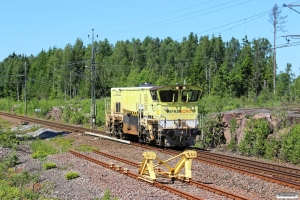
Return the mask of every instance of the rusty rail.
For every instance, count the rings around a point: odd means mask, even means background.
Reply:
[[[256,161],[252,161],[247,159],[239,158],[235,158],[230,156],[220,155],[214,153],[210,153],[202,151],[198,151],[199,156],[196,160],[210,164],[214,165],[241,173],[256,177],[293,188],[300,189],[300,170],[293,168],[286,167],[273,164],[268,164]],[[21,121],[25,121],[42,124],[51,127],[67,131],[84,133],[86,131],[91,131],[91,129],[58,123],[45,120],[38,119],[20,116],[2,112],[0,112],[0,115],[20,119]],[[161,149],[153,147],[151,149],[159,150],[165,153],[174,154],[178,154],[178,152],[165,149]],[[132,143],[130,144],[145,148],[150,148],[150,146]],[[93,132],[103,134],[107,134],[106,132],[97,130],[92,130]],[[270,176],[265,175],[269,174]]]
[[[142,180],[140,179],[139,179],[137,174],[134,174],[130,172],[127,170],[122,169],[122,167],[112,166],[108,164],[90,157],[74,151],[70,150],[70,153],[76,156],[94,163],[102,166],[106,168],[111,169],[115,171],[128,176],[134,178],[138,180]],[[184,192],[166,185],[158,182],[154,180],[153,185],[155,186],[166,191],[170,192],[179,196],[188,199],[195,200],[197,199],[202,200],[202,198],[200,198],[191,194]]]
[[[231,156],[215,154],[216,153],[211,153],[198,150],[197,152],[199,158],[207,158],[211,160],[213,160],[217,162],[223,162],[226,164],[230,165],[234,165],[241,169],[252,170],[250,171],[261,172],[271,175],[294,180],[296,181],[300,181],[300,170],[293,168],[267,163],[265,163],[257,161],[254,162],[248,159],[238,158],[233,157]]]
[[[229,198],[239,200],[243,200],[247,199],[247,198],[231,193],[224,190],[218,189],[207,185],[193,180],[191,180],[188,183],[199,188],[212,192],[219,195],[228,197]],[[135,167],[139,167],[139,164],[135,162],[130,161],[123,158],[122,158],[109,154],[97,150],[93,150],[93,152],[102,156],[103,156],[119,161]]]
[[[300,189],[300,182],[295,181],[291,180],[292,178],[297,177],[297,174],[293,174],[293,172],[291,176],[287,175],[284,177],[279,177],[283,172],[279,170],[277,174],[275,169],[274,169],[273,173],[269,176],[264,174],[269,174],[267,173],[271,171],[270,169],[264,169],[264,167],[257,168],[259,167],[253,168],[251,166],[251,162],[253,161],[249,161],[249,168],[248,166],[246,170],[241,167],[246,165],[243,162],[240,166],[238,162],[239,158],[236,158],[236,162],[232,163],[233,162],[227,161],[225,157],[224,160],[219,161],[215,158],[213,153],[211,153],[211,157],[201,157],[201,152],[195,160],[194,158],[194,160],[217,166],[217,167],[221,167],[226,169],[236,171],[240,173],[255,177],[271,182],[283,185],[289,187],[297,189]],[[174,150],[166,149],[161,149],[156,147],[145,145],[141,146],[139,143],[131,143],[131,145],[135,145],[141,147],[149,149],[152,149],[164,152],[165,153],[172,154],[170,155],[178,154],[178,151]],[[223,156],[221,155],[217,155],[221,157]]]
[[[96,133],[103,134],[107,134],[106,132],[98,130],[94,130],[87,128],[71,125],[45,120],[35,118],[27,117],[16,115],[11,114],[3,112],[0,112],[0,115],[13,118],[18,119],[24,122],[24,121],[29,122],[36,124],[41,124],[50,127],[58,129],[65,131],[82,133],[83,134],[87,131],[92,131]]]

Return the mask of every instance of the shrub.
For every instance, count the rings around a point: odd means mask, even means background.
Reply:
[[[56,164],[52,162],[47,162],[49,163],[45,163],[43,166],[45,170],[46,168],[46,170],[55,168],[58,166]]]
[[[201,131],[203,134],[203,140],[200,142],[202,143],[200,147],[203,148],[208,148],[206,147],[215,148],[217,145],[225,143],[223,132],[221,116],[219,113],[218,115],[214,115],[206,116],[203,121],[203,128],[202,126]]]
[[[78,177],[79,177],[79,176],[78,172],[69,172],[65,174],[66,179],[69,180],[74,179]]]
[[[230,127],[231,139],[229,143],[228,148],[231,151],[236,151],[237,149],[237,138],[236,134],[237,122],[236,118],[234,118],[230,120]]]
[[[16,148],[16,146],[20,143],[19,138],[16,137],[15,133],[8,131],[2,131],[4,130],[0,131],[0,146],[4,147],[5,148]]]
[[[37,176],[29,174],[28,172],[24,171],[20,173],[16,173],[14,169],[10,167],[16,166],[15,165],[17,160],[17,157],[14,153],[13,155],[0,161],[0,199],[34,199],[38,199],[39,194],[35,193],[30,189],[28,189],[28,184],[34,182]]]
[[[33,158],[45,158],[46,156],[55,154],[59,153],[59,150],[50,143],[50,141],[40,140],[41,139],[37,139],[31,142],[30,146],[34,153],[32,155]]]
[[[264,157],[268,159],[270,159],[277,158],[279,153],[280,148],[281,144],[280,146],[280,141],[276,140],[276,138],[275,137],[271,137],[267,140],[266,141],[265,146],[266,150],[265,148],[265,153]]]
[[[262,119],[260,119],[254,120],[252,117],[247,123],[245,131],[244,138],[241,142],[239,146],[239,150],[243,155],[250,156],[264,156],[265,154],[266,146],[265,146],[267,138],[271,131],[269,127],[268,122]]]
[[[85,117],[83,116],[84,115],[78,112],[76,112],[76,113],[72,115],[72,117],[70,121],[70,123],[75,124],[83,124],[85,121]]]
[[[12,153],[14,154],[11,154],[9,158],[7,159],[7,163],[9,167],[13,167],[17,165],[17,161],[19,160],[18,155],[17,157],[16,153]]]
[[[101,200],[113,200],[111,199],[116,200],[119,198],[112,198],[112,196],[109,190],[106,190],[103,197],[102,196]]]
[[[32,154],[32,158],[35,159],[41,159],[47,157],[49,154],[44,151],[40,151],[40,150]]]
[[[299,164],[300,162],[300,125],[298,124],[294,126],[289,133],[284,136],[283,135],[281,153],[283,154],[282,157],[287,161],[291,162],[295,164]]]

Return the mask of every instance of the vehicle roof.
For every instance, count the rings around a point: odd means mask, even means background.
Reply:
[[[145,87],[121,87],[111,88],[111,90],[136,90],[149,89],[153,87],[154,86],[149,86]]]
[[[115,87],[110,89],[113,90],[142,90],[144,89],[154,91],[152,90],[156,90],[164,88],[175,87],[173,86],[144,86],[140,87]],[[195,87],[199,88],[201,87],[195,86],[188,86],[191,87]]]

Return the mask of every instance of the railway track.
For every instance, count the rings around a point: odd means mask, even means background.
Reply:
[[[222,196],[225,196],[232,199],[238,199],[243,200],[241,199],[246,199],[246,198],[226,191],[215,188],[199,182],[192,180],[189,181],[191,182],[187,182],[187,183],[195,186],[202,189],[207,190],[211,192],[215,193]],[[115,160],[122,162],[135,167],[139,168],[140,166],[138,163],[127,160],[119,157],[102,152],[97,150],[93,150],[93,152],[102,156],[103,156],[114,159]]]
[[[82,133],[82,134],[87,131],[91,131],[91,130],[96,133],[102,134],[106,134],[105,133],[104,131],[94,130],[87,128],[71,125],[54,122],[51,121],[34,118],[27,117],[23,116],[15,115],[3,112],[0,112],[0,115],[17,119],[21,120],[23,122],[30,122],[36,124],[41,124],[52,128],[70,132],[75,132]]]
[[[127,170],[127,169],[117,166],[113,166],[104,162],[101,161],[77,152],[71,150],[70,153],[76,156],[94,163],[102,166],[103,167],[110,169],[128,176],[135,179],[140,180],[137,174],[132,173]],[[191,194],[187,193],[171,187],[165,184],[159,183],[158,181],[154,181],[153,184],[154,186],[172,193],[184,198],[193,200],[194,199],[202,200],[202,198],[200,198]]]
[[[246,198],[223,190],[216,188],[215,188],[199,182],[191,180],[191,181],[186,184],[189,184],[216,194],[227,197],[233,199],[240,200],[244,200],[248,198]],[[121,173],[129,176],[133,178],[138,179],[138,175],[130,173],[129,171],[124,168],[122,173],[122,168],[114,166],[114,165],[107,164],[88,156],[78,153],[79,152],[70,151],[70,153],[77,156],[95,163],[108,168],[112,169]],[[169,186],[162,184],[157,181],[154,181],[154,185],[159,188],[163,189],[188,199],[202,199],[198,197],[184,192]],[[138,168],[141,166],[138,163],[134,162],[109,154],[97,150],[93,150],[93,152],[100,155],[132,166]]]
[[[238,158],[197,150],[198,156],[195,160],[231,170],[248,175],[279,184],[296,189],[300,189],[300,170],[293,168],[272,164],[249,160],[248,159]],[[0,112],[0,115],[20,119],[18,120],[41,124],[54,128],[66,131],[83,133],[87,131],[91,131],[95,133],[102,134],[107,134],[106,132],[97,130],[92,130],[87,128],[68,125],[50,121],[32,118],[15,115],[7,113]],[[151,146],[146,145],[142,145],[143,148],[153,149],[156,150],[171,154],[171,155],[178,154],[178,151],[167,149],[163,149]],[[131,142],[131,145],[135,145],[141,147],[141,143],[135,143]]]
[[[236,171],[240,173],[255,177],[271,182],[279,184],[296,189],[300,189],[300,184],[299,180],[300,180],[299,170],[293,168],[283,167],[285,166],[274,165],[274,164],[269,167],[267,163],[257,162],[251,160],[243,159],[239,161],[240,158],[236,158],[228,156],[211,153],[203,153],[204,151],[197,150],[197,158],[193,159],[193,160],[213,165],[231,170]],[[169,149],[163,149],[147,145],[143,145],[143,149],[144,148],[161,151],[168,154],[172,155],[176,155],[180,151]],[[131,143],[131,145],[140,146],[142,144],[137,143]]]

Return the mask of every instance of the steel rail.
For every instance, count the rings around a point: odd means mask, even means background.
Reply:
[[[108,164],[90,157],[74,151],[70,150],[69,152],[74,155],[81,158],[89,161],[102,166],[106,168],[111,169],[115,171],[133,178],[140,180],[137,174],[134,174],[126,170],[122,170],[122,168],[120,167],[115,166],[111,166]],[[184,192],[166,185],[158,182],[154,180],[153,185],[159,188],[169,192],[177,195],[184,198],[194,200],[202,200],[202,198],[200,198],[191,194]]]
[[[271,166],[267,163],[262,164],[261,162],[259,163],[253,163],[252,161],[244,159],[228,157],[229,156],[225,156],[209,153],[211,154],[202,153],[201,151],[197,151],[198,155],[198,158],[204,158],[209,159],[217,163],[221,163],[224,165],[231,166],[235,166],[236,168],[243,169],[260,173],[263,173],[268,174],[273,176],[277,176],[288,179],[291,179],[295,181],[300,181],[300,170],[294,169],[290,171],[294,172],[290,172],[285,170],[287,168],[283,167],[281,168],[277,167],[277,170],[273,165]]]
[[[290,173],[295,174],[300,176],[300,171],[299,169],[283,166],[278,165],[270,163],[266,163],[259,161],[253,161],[248,159],[242,158],[236,158],[228,155],[220,155],[216,153],[212,153],[199,150],[197,150],[197,153],[203,157],[212,157],[220,159],[222,159],[225,161],[231,160],[233,161],[237,161],[237,159],[238,159],[238,162],[243,163],[251,164],[251,165],[259,167],[267,167],[267,168]],[[193,150],[195,150],[194,147]]]
[[[219,189],[211,186],[205,185],[207,184],[202,183],[192,180],[189,181],[191,182],[187,182],[187,183],[197,187],[214,193],[223,196],[225,196],[232,199],[241,200],[246,200],[247,198],[228,192],[224,190]],[[109,154],[97,150],[93,150],[93,152],[102,156],[104,156],[130,165],[135,167],[139,167],[140,166],[138,163],[127,160],[123,158],[122,158]]]
[[[268,176],[264,174],[262,174],[266,172],[260,171],[260,173],[249,171],[248,171],[250,168],[246,170],[245,169],[241,169],[237,166],[231,165],[226,164],[226,161],[221,161],[217,162],[214,160],[210,158],[202,158],[201,156],[194,159],[193,160],[204,162],[208,164],[223,168],[230,170],[236,171],[240,173],[255,177],[271,182],[283,185],[289,187],[297,189],[300,189],[300,182],[294,181],[286,178],[278,177],[278,175],[274,174],[272,176]],[[165,149],[158,148],[153,146],[143,145],[142,147],[144,148],[156,150],[161,151],[165,153],[170,153],[168,154],[175,155],[179,152],[175,150]],[[141,147],[142,146],[138,143],[131,143],[131,145],[133,145]]]
[[[196,160],[214,165],[239,172],[245,174],[252,176],[258,177],[262,179],[281,184],[286,186],[291,187],[298,189],[300,188],[300,183],[295,180],[299,180],[299,176],[300,170],[293,168],[286,167],[273,164],[265,164],[261,162],[255,161],[251,161],[247,159],[239,158],[238,159],[227,156],[220,155],[213,153],[198,151],[202,158],[198,157]],[[83,133],[86,131],[90,131],[91,129],[64,124],[33,118],[25,117],[8,113],[0,112],[0,115],[19,119],[22,121],[27,121],[35,123],[43,124],[50,127],[54,127],[60,129],[73,132],[78,132]],[[253,171],[260,172],[266,174],[271,174],[273,177],[251,172],[248,172],[252,170]],[[145,145],[142,146],[140,143],[136,144],[132,142],[131,144],[145,148],[149,148],[149,146]],[[179,152],[170,152],[170,150],[163,149],[163,152],[168,153],[176,154]],[[97,130],[92,130],[95,133],[107,134],[106,132]],[[224,161],[218,162],[221,158]],[[255,169],[251,168],[251,166],[255,166]],[[155,148],[155,150],[160,150],[159,148]],[[272,169],[278,171],[269,171]],[[249,161],[249,163],[245,163],[245,161]],[[290,175],[282,172],[290,173]],[[237,159],[235,161],[231,159]],[[225,164],[229,162],[231,164]],[[263,168],[265,170],[262,172]],[[292,181],[288,179],[294,180]]]

